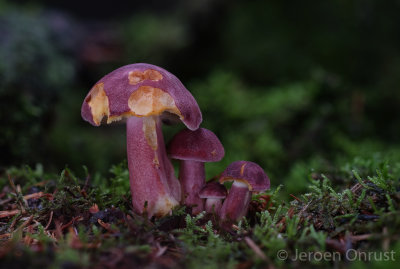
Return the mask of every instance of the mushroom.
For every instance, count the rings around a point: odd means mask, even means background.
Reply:
[[[220,184],[229,181],[233,181],[232,186],[220,210],[220,218],[223,225],[229,224],[237,221],[247,214],[252,192],[263,191],[270,188],[270,180],[261,167],[255,163],[247,161],[237,161],[230,164],[221,175],[219,180]]]
[[[200,128],[195,131],[185,129],[174,136],[168,146],[168,151],[171,157],[172,158],[181,160],[180,164],[179,179],[182,186],[182,195],[185,205],[192,206],[192,214],[197,214],[203,211],[204,200],[200,198],[198,194],[205,184],[205,173],[204,162],[215,162],[221,160],[225,153],[222,144],[214,133],[204,128]]]
[[[199,197],[203,199],[206,199],[205,206],[205,211],[208,213],[214,213],[218,214],[222,205],[222,200],[226,197],[227,193],[226,188],[222,185],[217,182],[208,182],[202,189],[199,193]]]
[[[130,185],[134,210],[140,214],[146,212],[149,218],[153,216],[160,217],[166,215],[174,206],[178,205],[181,199],[181,191],[179,181],[175,178],[173,167],[167,156],[161,126],[163,118],[178,118],[191,130],[197,130],[202,120],[201,112],[195,99],[179,80],[174,75],[159,67],[150,64],[138,63],[121,67],[108,74],[98,81],[86,96],[81,109],[81,114],[84,119],[95,126],[99,126],[105,116],[108,123],[126,118],[127,134],[127,154],[130,179]]]

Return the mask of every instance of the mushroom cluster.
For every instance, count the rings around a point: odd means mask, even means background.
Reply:
[[[86,96],[82,105],[81,112],[82,118],[95,126],[100,126],[104,118],[107,123],[122,121],[126,122],[127,155],[133,208],[138,214],[146,214],[148,218],[165,216],[176,206],[182,203],[191,208],[193,214],[197,214],[203,211],[219,216],[221,223],[233,223],[246,215],[252,192],[259,192],[269,188],[269,179],[261,167],[254,163],[245,161],[237,161],[228,166],[220,177],[219,182],[206,183],[204,162],[218,162],[225,156],[224,148],[215,134],[209,130],[199,127],[202,121],[202,116],[199,106],[194,98],[177,77],[160,67],[143,63],[138,63],[121,67],[105,76],[96,83]],[[162,123],[173,123],[182,121],[186,128],[174,136],[168,145],[168,151],[162,133]],[[179,181],[175,176],[171,158],[180,160]],[[233,185],[228,193],[223,184],[227,181],[234,181]]]
[[[184,204],[193,207],[192,212],[193,214],[197,214],[203,211],[204,200],[198,195],[206,183],[204,162],[216,162],[221,160],[225,154],[223,146],[215,134],[209,130],[203,128],[199,128],[195,132],[187,129],[183,130],[173,137],[168,147],[171,158],[181,160],[180,165],[179,177],[182,187],[182,197]]]

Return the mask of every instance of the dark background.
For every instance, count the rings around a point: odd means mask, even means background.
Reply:
[[[125,157],[125,125],[116,124],[94,128],[80,118],[80,106],[88,91],[101,77],[122,65],[138,62],[148,62],[163,67],[180,78],[197,100],[202,111],[204,120],[202,126],[215,132],[225,146],[226,156],[220,163],[207,164],[207,176],[211,177],[222,171],[230,162],[242,159],[257,162],[266,170],[274,184],[286,182],[286,191],[297,191],[305,188],[308,175],[314,170],[325,170],[344,160],[367,157],[378,154],[398,160],[400,124],[400,1],[346,1],[342,0],[322,1],[201,1],[0,1],[0,165],[2,169],[12,166],[43,164],[46,170],[58,171],[67,165],[79,173],[83,172],[82,165],[86,165],[91,173],[107,174],[111,165],[123,161]],[[165,127],[166,141],[184,126]]]

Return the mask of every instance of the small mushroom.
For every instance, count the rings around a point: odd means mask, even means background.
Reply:
[[[222,185],[217,182],[208,182],[202,189],[199,193],[199,197],[203,199],[206,199],[205,206],[205,211],[208,213],[213,213],[218,214],[222,205],[222,200],[226,197],[227,193],[226,188]]]
[[[198,194],[205,184],[205,173],[204,162],[215,162],[221,160],[225,153],[222,144],[214,133],[204,128],[200,128],[194,131],[186,129],[183,130],[174,136],[169,144],[168,149],[171,158],[181,160],[180,165],[179,178],[182,188],[182,194],[185,205],[192,206],[192,213],[197,214],[203,211],[204,205],[203,206],[204,201],[200,198]]]
[[[96,126],[101,124],[103,117],[106,117],[108,123],[126,118],[127,122],[127,154],[133,207],[137,213],[147,212],[149,218],[154,215],[158,217],[166,215],[174,206],[178,205],[181,199],[181,190],[179,182],[175,177],[173,167],[167,156],[161,128],[162,121],[166,116],[169,120],[172,115],[182,121],[189,129],[194,130],[198,128],[202,120],[201,112],[195,99],[179,80],[174,75],[159,67],[149,64],[139,63],[124,66],[115,70],[98,81],[90,91],[82,104],[81,113],[83,119]]]
[[[219,182],[222,183],[229,181],[233,181],[232,187],[229,191],[228,195],[224,202],[220,211],[220,217],[223,227],[239,220],[247,214],[252,192],[259,192],[270,188],[270,180],[261,167],[255,163],[247,161],[237,161],[230,164],[221,175]]]

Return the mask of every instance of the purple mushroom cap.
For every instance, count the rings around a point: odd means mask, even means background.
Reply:
[[[186,129],[183,130],[173,137],[168,146],[170,156],[174,159],[195,161],[200,162],[216,162],[221,160],[225,154],[224,149],[220,141],[216,135],[212,132],[204,128],[200,128],[194,131]]]
[[[201,112],[194,98],[177,77],[162,68],[154,65],[143,63],[137,63],[121,67],[108,74],[98,81],[85,98],[81,110],[82,117],[91,124],[96,126],[100,125],[103,117],[107,117],[107,122],[116,121],[129,116],[142,116],[159,115],[166,111],[177,115],[190,130],[196,130],[199,126],[202,120]]]
[[[257,164],[252,162],[246,161],[235,161],[229,165],[221,175],[220,179],[220,183],[228,181],[236,181],[244,183],[247,185],[250,191],[263,191],[270,188],[270,181],[268,177],[262,168]]]
[[[207,183],[199,193],[199,197],[205,199],[203,198],[208,198],[223,199],[226,197],[227,193],[227,191],[225,187],[217,182],[209,182],[211,183]]]

